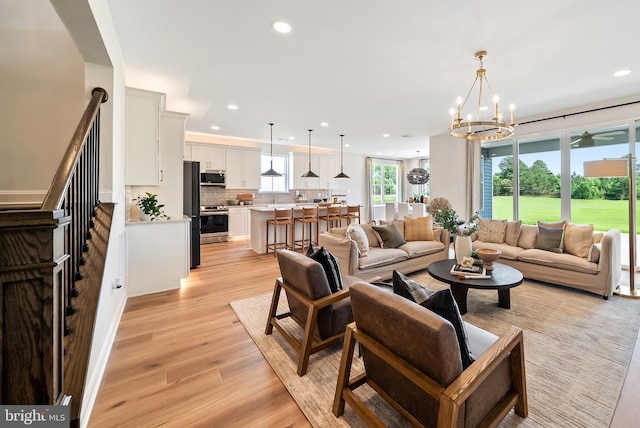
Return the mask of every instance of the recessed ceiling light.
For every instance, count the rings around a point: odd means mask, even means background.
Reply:
[[[329,124],[326,122],[322,122],[321,125],[323,127],[328,127]]]
[[[287,138],[290,140],[295,140],[295,137],[291,136]]]
[[[384,138],[390,137],[388,136],[390,135],[386,133],[382,135]]]
[[[350,144],[345,144],[344,147],[350,147]]]
[[[272,23],[272,26],[277,32],[282,33],[288,33],[291,31],[291,27],[288,23],[281,21],[277,21]]]
[[[630,69],[623,69],[625,70],[620,70],[614,73],[615,78],[616,77],[620,77],[625,76],[631,73],[633,71]]]
[[[231,104],[227,106],[229,108],[227,109],[234,110],[238,110],[238,106],[233,104]]]
[[[215,130],[219,130],[221,128],[218,126],[214,125],[210,127],[212,128],[211,129]]]

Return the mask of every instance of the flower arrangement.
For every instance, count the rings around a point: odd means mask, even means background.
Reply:
[[[168,220],[171,218],[165,214],[164,210],[162,210],[165,204],[160,204],[157,199],[157,195],[146,191],[146,196],[141,195],[134,199],[133,200],[140,209],[142,213],[150,217],[150,220],[153,221],[159,218],[164,218]]]
[[[458,221],[458,215],[455,210],[445,207],[437,212],[434,217],[434,221],[449,232],[455,235],[467,236],[477,232],[478,226],[479,212],[476,212],[466,223]]]

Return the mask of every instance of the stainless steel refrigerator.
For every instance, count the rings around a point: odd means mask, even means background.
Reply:
[[[190,268],[192,269],[200,265],[200,173],[200,162],[184,161],[184,174],[183,183],[184,189],[183,193],[184,205],[184,215],[191,217],[191,231]]]

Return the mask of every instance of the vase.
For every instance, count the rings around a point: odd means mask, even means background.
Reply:
[[[139,220],[144,221],[150,221],[151,219],[151,215],[147,214],[145,214],[141,209],[139,212]]]
[[[456,235],[454,242],[454,248],[456,260],[459,265],[464,257],[471,257],[472,249],[472,243],[470,235]]]

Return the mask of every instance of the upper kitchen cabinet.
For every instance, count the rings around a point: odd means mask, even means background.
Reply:
[[[235,149],[226,148],[226,188],[231,189],[260,189],[261,160],[261,151],[248,149]]]
[[[125,120],[126,144],[126,185],[160,185],[161,179],[160,115],[164,108],[165,94],[132,88],[126,88],[126,116]]]
[[[320,189],[332,189],[336,188],[336,180],[334,177],[339,173],[339,169],[337,167],[338,163],[336,158],[332,156],[319,156],[319,173]]]
[[[318,156],[314,155],[311,156],[311,165],[309,165],[309,158],[307,154],[301,153],[289,153],[290,167],[290,181],[289,185],[290,189],[320,189],[320,182],[319,178],[302,177],[310,168],[315,174],[319,174],[319,161]]]
[[[205,172],[207,170],[226,170],[226,151],[224,147],[209,146],[196,144],[190,144],[191,154],[190,160],[200,162],[200,168],[201,172]]]

